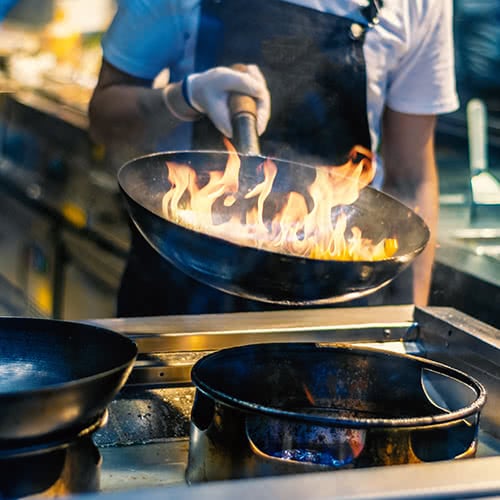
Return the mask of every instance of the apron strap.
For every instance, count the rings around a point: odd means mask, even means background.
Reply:
[[[373,26],[379,23],[378,15],[380,10],[383,6],[383,0],[370,0],[367,6],[361,8],[360,11],[367,21],[369,26]]]

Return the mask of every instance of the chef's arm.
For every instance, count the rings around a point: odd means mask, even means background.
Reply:
[[[254,97],[257,104],[257,123],[258,133],[262,134],[266,128],[270,112],[270,97],[266,82],[258,67],[254,65],[242,66],[245,71],[224,67],[216,67],[200,73],[193,73],[181,82],[170,82],[162,89],[153,89],[150,81],[138,79],[115,68],[104,60],[98,81],[89,106],[91,133],[94,139],[105,144],[132,141],[145,145],[154,145],[158,138],[166,135],[182,122],[196,120],[205,114],[221,132],[228,137],[232,137],[232,129],[228,103],[230,94],[235,92]]]
[[[415,261],[412,267],[413,283],[413,300],[416,305],[426,305],[428,301],[432,275],[432,268],[434,260],[439,210],[439,187],[434,148],[434,136],[436,117],[431,115],[415,115],[400,113],[386,107],[383,119],[382,150],[385,172],[384,191],[394,196],[411,208],[421,216],[427,224],[430,230],[430,240],[425,250]],[[397,286],[405,287],[404,283],[398,282]]]
[[[157,135],[167,133],[176,127],[182,122],[166,109],[161,89],[153,89],[151,81],[140,79],[119,70],[107,62],[103,61],[97,84],[89,105],[90,132],[93,139],[100,143],[121,145],[132,142],[146,149],[154,143]]]

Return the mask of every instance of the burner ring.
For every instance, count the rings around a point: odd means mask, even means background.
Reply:
[[[89,423],[80,424],[77,428],[73,428],[68,430],[38,437],[34,439],[10,440],[5,444],[0,441],[0,461],[15,458],[46,453],[58,449],[66,448],[72,443],[78,440],[89,436],[105,425],[108,419],[108,410],[106,409],[103,413]]]

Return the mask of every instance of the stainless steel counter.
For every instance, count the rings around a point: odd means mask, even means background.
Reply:
[[[97,500],[103,498],[135,499],[140,498],[156,499],[173,498],[181,500],[196,499],[266,499],[286,498],[291,500],[300,499],[393,499],[446,499],[499,497],[500,489],[498,482],[498,471],[500,467],[500,457],[470,460],[465,469],[462,463],[455,462],[426,464],[416,466],[395,466],[379,469],[370,469],[319,473],[297,476],[287,476],[205,484],[193,486],[177,486],[104,494],[91,494],[83,497],[88,500]]]
[[[452,306],[499,328],[500,324],[500,313],[498,306],[500,299],[500,252],[495,254],[499,247],[494,247],[497,240],[494,234],[500,234],[500,227],[499,223],[500,207],[481,207],[476,218],[471,220],[470,205],[466,200],[459,203],[443,202],[440,212],[439,240],[434,267],[430,301],[430,305],[445,306]]]

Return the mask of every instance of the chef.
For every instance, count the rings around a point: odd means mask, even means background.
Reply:
[[[355,144],[374,152],[377,170],[373,185],[396,197],[421,214],[435,237],[438,212],[438,186],[434,150],[435,116],[457,109],[458,103],[455,87],[452,30],[452,0],[269,0],[122,0],[103,42],[102,70],[88,110],[93,138],[115,148],[135,146],[139,152],[190,149],[223,149],[221,137],[233,137],[227,104],[229,92],[245,93],[256,98],[258,131],[263,155],[326,165],[339,164]],[[139,316],[260,310],[275,307],[228,295],[196,282],[165,262],[132,228],[132,245],[119,292],[117,314],[121,316]],[[372,302],[427,304],[435,243],[432,236],[426,250],[415,262],[383,295],[375,294]],[[235,63],[246,64],[245,73],[230,68]]]

